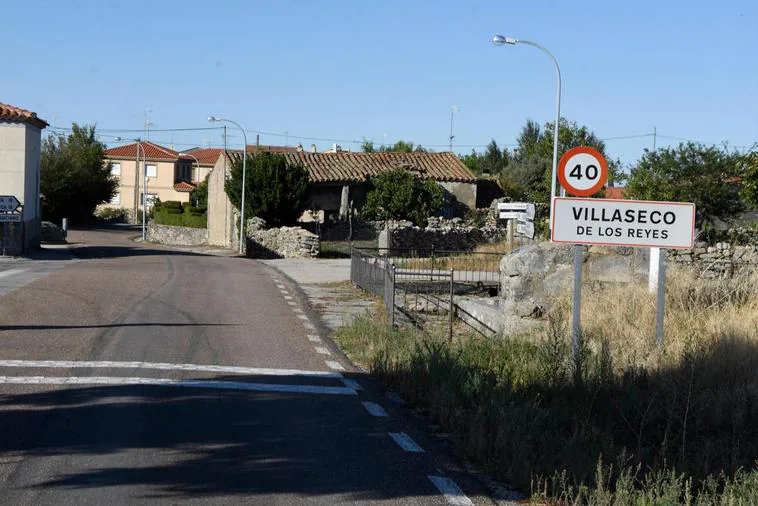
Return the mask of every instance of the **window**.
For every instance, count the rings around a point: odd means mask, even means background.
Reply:
[[[119,163],[112,163],[111,166],[111,175],[114,176],[121,176],[121,164]]]
[[[147,166],[146,164],[146,176],[154,178],[157,177],[157,166],[148,164]]]
[[[111,198],[110,203],[112,205],[120,205],[120,192],[118,192]]]

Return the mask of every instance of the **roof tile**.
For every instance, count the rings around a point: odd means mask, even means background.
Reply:
[[[49,126],[47,122],[36,116],[36,113],[4,103],[0,103],[0,120],[4,120],[28,123],[39,128],[44,128]]]
[[[139,157],[146,156],[147,160],[176,161],[179,159],[179,153],[173,150],[148,141],[141,141],[142,149],[139,150]],[[137,142],[108,149],[104,151],[106,158],[119,159],[135,159],[138,149]]]

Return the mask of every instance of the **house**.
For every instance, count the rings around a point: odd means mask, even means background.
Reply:
[[[21,204],[19,222],[4,222],[2,229],[3,247],[5,254],[14,254],[23,253],[39,247],[41,236],[40,173],[41,141],[41,131],[49,125],[33,112],[0,102],[0,194],[6,196],[15,196]]]
[[[192,179],[193,171],[193,159],[169,148],[147,141],[142,141],[107,149],[104,153],[106,161],[110,166],[112,174],[120,181],[117,191],[111,201],[100,207],[123,208],[129,210],[133,218],[137,216],[137,210],[142,208],[143,195],[147,195],[146,203],[149,207],[156,197],[163,201],[173,201],[188,202],[190,193],[196,186]],[[147,191],[144,187],[145,175],[147,182]]]
[[[462,207],[472,209],[476,207],[477,180],[455,154],[447,152],[439,153],[414,152],[410,153],[383,152],[379,153],[353,153],[341,151],[320,153],[303,151],[300,147],[283,153],[289,165],[300,165],[308,170],[310,181],[306,209],[318,211],[326,216],[346,216],[350,207],[361,208],[367,195],[369,178],[399,168],[409,170],[422,178],[434,180],[446,191],[446,209],[442,212],[451,215]],[[220,156],[210,175],[208,193],[208,215],[209,243],[231,247],[236,242],[234,222],[236,210],[232,206],[224,192],[224,185],[232,162],[242,156],[240,151],[228,151]]]

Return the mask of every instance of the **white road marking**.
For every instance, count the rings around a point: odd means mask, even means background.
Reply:
[[[316,346],[315,349],[317,353],[325,355],[331,355],[330,351],[325,347],[320,347]]]
[[[426,476],[435,486],[445,498],[448,504],[456,506],[473,506],[473,502],[468,498],[453,480],[447,477],[431,475]]]
[[[306,329],[314,331],[316,330],[315,326],[311,323],[307,321],[303,323],[303,325]]]
[[[374,417],[388,417],[388,415],[384,408],[378,404],[371,402],[362,402],[362,404],[367,411]]]
[[[26,271],[29,269],[8,269],[10,270],[0,271],[0,278],[9,276],[21,273]]]
[[[357,380],[349,379],[342,379],[342,382],[346,387],[351,388],[355,390],[364,390],[362,386]]]
[[[308,316],[303,314],[298,314],[297,317],[298,318],[305,321],[308,321]]]
[[[293,300],[293,297],[289,295],[287,295],[285,294],[284,299],[287,300]],[[286,293],[287,292],[283,292],[281,293]]]
[[[326,365],[331,369],[340,371],[344,371],[345,369],[339,362],[333,361],[325,361]]]
[[[342,374],[326,371],[317,371],[244,367],[185,364],[136,362],[98,361],[59,361],[45,360],[41,361],[23,360],[0,360],[0,367],[51,368],[113,368],[159,370],[176,370],[243,374],[267,376],[293,376],[342,378]]]
[[[320,343],[322,342],[321,338],[317,335],[312,334],[308,334],[307,337],[309,340],[310,341],[314,343]]]
[[[184,380],[160,378],[125,377],[52,377],[38,376],[34,377],[14,376],[0,376],[0,384],[36,384],[59,385],[136,385],[220,389],[267,392],[324,394],[339,395],[357,395],[356,391],[346,387],[302,385],[271,384],[222,381],[200,380]]]
[[[286,302],[291,306],[296,306],[297,304],[296,302],[292,301],[290,301]]]
[[[403,432],[398,433],[389,433],[389,435],[403,450],[407,452],[418,453],[424,453],[424,450],[409,436]]]
[[[303,313],[302,309],[295,307],[294,309],[293,307],[293,312],[298,313]]]

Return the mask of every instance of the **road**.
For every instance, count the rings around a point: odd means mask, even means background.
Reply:
[[[332,343],[298,287],[269,265],[242,258],[200,255],[132,242],[133,231],[105,229],[70,232],[74,260],[60,258],[0,264],[0,495],[2,504],[260,504],[492,504],[476,480],[459,470],[440,442],[429,436],[403,406],[390,402],[371,379],[354,368]]]

